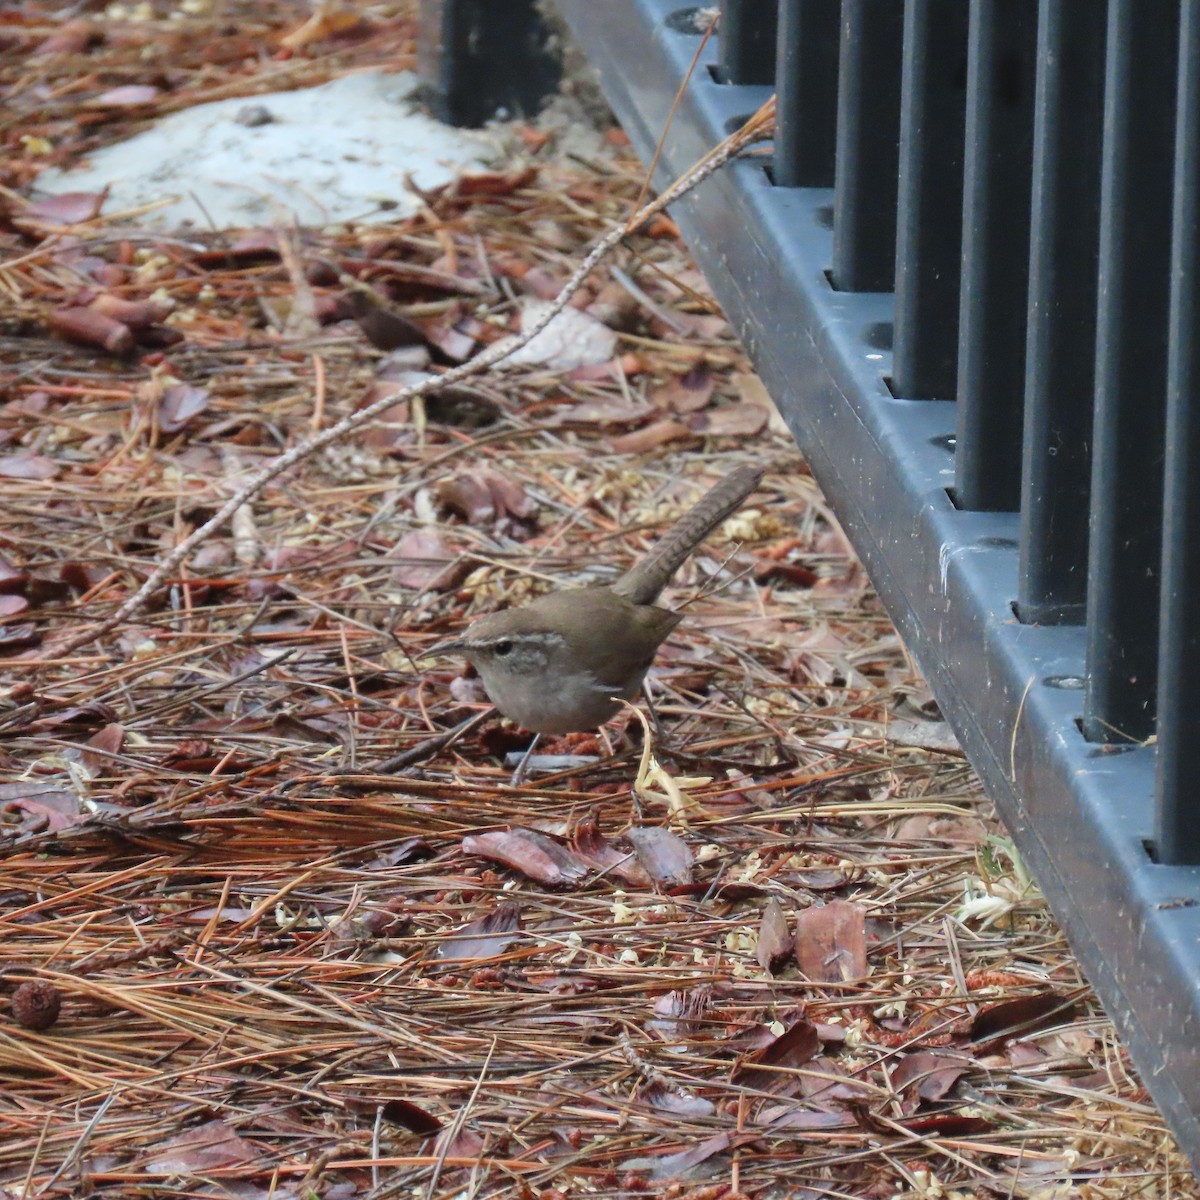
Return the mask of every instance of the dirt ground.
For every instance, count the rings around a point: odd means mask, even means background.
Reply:
[[[414,401],[403,387],[471,360],[545,309],[595,241],[636,208],[644,177],[618,130],[600,128],[584,153],[559,115],[501,131],[509,160],[422,196],[416,214],[382,225],[163,236],[111,222],[94,196],[26,203],[36,175],[191,103],[324,82],[366,67],[411,68],[415,22],[411,3],[324,10],[200,3],[15,7],[0,16],[4,148],[0,185],[0,1196],[489,1197],[635,1196],[1087,1200],[1197,1196],[1193,1179],[795,449],[666,215],[624,240],[555,324],[504,367]],[[763,485],[685,567],[665,600],[687,610],[652,674],[663,739],[628,712],[595,735],[551,740],[560,768],[512,789],[504,757],[529,739],[493,720],[411,766],[393,760],[487,707],[478,681],[455,663],[421,656],[476,615],[550,587],[604,581],[633,561],[715,478],[744,461],[765,467]],[[392,399],[377,421],[300,462],[236,508],[116,630],[96,631],[172,551],[276,456],[368,404]]]

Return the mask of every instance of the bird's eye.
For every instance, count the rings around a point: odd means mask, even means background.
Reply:
[[[513,650],[513,641],[505,639],[494,644],[493,649],[494,654],[499,657],[505,657]]]

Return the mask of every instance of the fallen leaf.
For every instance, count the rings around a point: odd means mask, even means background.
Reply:
[[[0,476],[17,479],[32,480],[46,480],[54,478],[60,470],[59,464],[41,454],[24,452],[0,457]]]
[[[650,391],[649,398],[652,403],[661,408],[667,408],[676,413],[693,413],[705,408],[711,400],[715,386],[715,377],[706,364],[701,361],[682,375],[673,375],[662,385]]]
[[[855,1124],[853,1116],[849,1113],[841,1110],[831,1111],[798,1108],[791,1104],[774,1106],[764,1109],[757,1119],[757,1124],[769,1124],[775,1129],[817,1130],[845,1127]]]
[[[439,481],[434,490],[439,501],[474,527],[490,526],[496,518],[496,509],[491,490],[476,472],[462,472],[452,477]]]
[[[735,1064],[730,1077],[732,1084],[772,1093],[790,1092],[801,1087],[801,1078],[791,1073],[811,1061],[820,1051],[820,1040],[817,1027],[809,1021],[802,1019],[797,1021],[767,1045],[745,1056]]]
[[[969,1035],[976,1050],[990,1049],[1013,1038],[1026,1037],[1034,1030],[1065,1022],[1073,1015],[1077,1007],[1076,1000],[1065,998],[1051,991],[1016,998],[981,1009],[972,1022]]]
[[[110,722],[90,737],[81,756],[83,764],[93,775],[104,773],[114,767],[110,757],[121,753],[125,743],[126,731],[120,724]]]
[[[912,1133],[924,1136],[929,1135],[944,1137],[963,1137],[986,1132],[992,1128],[992,1123],[983,1117],[949,1112],[941,1113],[936,1112],[914,1117],[902,1118],[898,1123]]]
[[[824,1105],[836,1104],[836,1102],[869,1100],[878,1094],[871,1085],[854,1075],[847,1074],[839,1060],[826,1056],[818,1056],[811,1060],[810,1072],[801,1078],[801,1092],[809,1101]]]
[[[160,95],[160,89],[151,85],[124,85],[109,90],[85,102],[86,107],[125,107],[142,105],[150,103]]]
[[[477,855],[513,868],[544,886],[565,886],[582,880],[587,874],[587,867],[565,846],[546,835],[531,829],[515,828],[505,832],[492,832],[464,837],[462,844],[464,853]]]
[[[756,405],[743,403],[709,409],[705,412],[693,413],[687,418],[687,425],[693,432],[713,436],[751,437],[761,433],[766,426],[768,418],[766,410]]]
[[[847,901],[834,900],[822,906],[815,905],[804,910],[798,915],[795,942],[796,957],[802,973],[812,981],[841,982],[861,978],[866,974],[865,913],[861,906]]]
[[[978,846],[987,841],[988,833],[986,825],[977,818],[969,816],[959,817],[939,817],[923,814],[908,818],[901,822],[895,833],[896,840],[912,841],[931,840],[953,845]]]
[[[6,653],[40,644],[43,636],[33,624],[21,624],[23,625],[0,627],[0,653]]]
[[[653,422],[641,429],[609,439],[609,446],[614,454],[639,454],[659,447],[673,441],[690,438],[694,436],[688,426],[671,418]]]
[[[27,782],[0,784],[0,810],[25,814],[35,820],[23,824],[58,831],[79,823],[83,818],[80,799],[75,793],[52,785]]]
[[[18,593],[24,590],[29,581],[29,576],[26,571],[16,566],[1,554],[0,557],[0,594]]]
[[[690,884],[692,880],[693,855],[686,843],[674,833],[660,827],[630,827],[626,835],[639,862],[655,883],[670,887]]]
[[[766,411],[769,428],[773,431],[791,437],[790,429],[762,380],[757,374],[750,372],[733,374],[733,382],[743,404],[757,405]],[[849,552],[843,547],[842,554]]]
[[[107,197],[107,191],[97,193],[71,192],[35,199],[17,215],[19,219],[59,225],[69,225],[91,221],[98,216]]]
[[[727,1131],[718,1134],[691,1148],[671,1155],[645,1156],[628,1159],[620,1163],[620,1169],[629,1172],[644,1172],[654,1180],[661,1181],[675,1178],[729,1148],[734,1138],[733,1132]]]
[[[372,345],[379,349],[390,351],[405,347],[428,345],[428,340],[422,328],[405,317],[386,308],[382,296],[377,300],[369,291],[356,288],[350,294],[350,307],[358,324],[364,335]]]
[[[466,198],[477,196],[499,196],[508,195],[537,179],[538,169],[532,166],[515,167],[509,172],[470,172],[462,174],[440,191],[449,191],[452,195]]]
[[[468,561],[459,559],[446,547],[436,529],[421,528],[405,534],[387,556],[396,564],[392,570],[392,580],[398,585],[418,590],[446,591],[456,586],[471,568]]]
[[[922,1100],[931,1101],[940,1100],[947,1094],[962,1075],[972,1068],[973,1063],[963,1057],[931,1051],[918,1051],[904,1056],[891,1072],[892,1087],[899,1093],[915,1083],[917,1093]]]
[[[715,1105],[705,1098],[695,1096],[668,1088],[663,1084],[656,1081],[648,1084],[636,1096],[637,1101],[653,1109],[688,1118],[713,1116],[716,1111]]]
[[[222,1120],[215,1119],[168,1140],[160,1149],[161,1157],[153,1158],[144,1168],[148,1173],[194,1177],[212,1170],[243,1165],[259,1161],[263,1153],[260,1147],[242,1138]]]
[[[793,954],[794,943],[783,908],[773,896],[767,901],[760,923],[756,947],[756,958],[765,971],[771,972]]]
[[[382,1115],[383,1119],[424,1137],[432,1136],[440,1132],[443,1126],[441,1121],[430,1113],[409,1101],[397,1098],[387,1101],[382,1107]]]
[[[363,21],[362,15],[349,9],[340,9],[334,5],[320,5],[317,10],[298,28],[280,38],[280,45],[293,52],[303,50],[309,43],[322,40],[357,29]]]
[[[649,874],[637,861],[633,852],[621,852],[607,840],[601,832],[594,816],[588,816],[579,822],[574,831],[572,842],[572,848],[577,856],[597,873],[610,874],[633,886],[648,887],[652,882]]]
[[[30,608],[30,601],[23,595],[0,592],[0,619],[19,615]]]
[[[548,424],[567,427],[594,426],[602,427],[639,424],[656,411],[650,404],[642,402],[628,403],[609,401],[579,403],[561,407],[549,415]]]
[[[210,396],[207,389],[184,384],[178,384],[167,387],[158,405],[158,422],[160,429],[167,433],[174,433],[184,428],[190,420],[204,411],[208,407]]]
[[[503,954],[509,945],[520,936],[520,910],[517,904],[505,901],[488,913],[464,926],[456,933],[448,936],[437,946],[436,957],[444,961],[458,961],[493,958]]]
[[[712,995],[710,987],[702,986],[683,991],[677,990],[662,995],[654,1002],[653,1009],[655,1017],[647,1023],[647,1027],[669,1040],[675,1040],[686,1036],[693,1031],[698,1021],[712,1007]]]
[[[591,316],[576,309],[568,307],[553,317],[545,328],[526,344],[518,348],[496,364],[501,369],[516,366],[534,366],[556,371],[568,371],[578,367],[607,362],[614,357],[617,344],[617,334]],[[527,330],[544,317],[552,306],[548,301],[526,299],[521,306],[521,330]],[[493,344],[493,352],[502,345],[516,344],[517,339],[511,336]]]

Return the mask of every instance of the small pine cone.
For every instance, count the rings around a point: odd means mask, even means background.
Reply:
[[[56,1023],[61,1010],[61,993],[53,984],[39,979],[23,982],[12,995],[12,1012],[16,1021],[25,1028],[37,1031],[48,1029]]]

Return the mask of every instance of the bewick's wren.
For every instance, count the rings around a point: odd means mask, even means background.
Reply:
[[[474,621],[461,638],[440,644],[430,652],[461,653],[474,665],[492,702],[502,714],[539,735],[595,729],[619,714],[618,700],[631,700],[638,692],[659,647],[683,617],[653,603],[684,561],[721,522],[734,512],[759,483],[763,470],[745,465],[734,470],[700,499],[643,559],[611,585],[569,589],[541,595],[523,607],[498,612]]]

